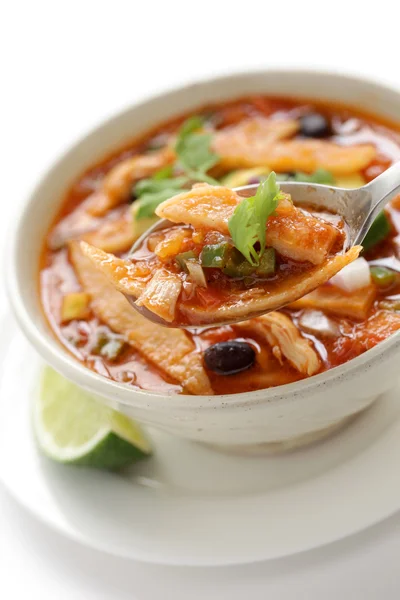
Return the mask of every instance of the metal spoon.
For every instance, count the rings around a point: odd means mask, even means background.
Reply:
[[[356,189],[347,189],[317,184],[289,181],[279,183],[282,191],[291,195],[296,206],[313,206],[318,211],[326,211],[342,217],[347,226],[346,247],[342,250],[347,251],[352,246],[361,244],[375,218],[389,201],[400,192],[400,162],[398,162],[382,174],[366,185]],[[165,219],[161,219],[138,239],[131,249],[129,255],[135,254],[149,234],[177,224]],[[149,319],[157,323],[167,326],[171,325],[147,309],[136,305],[134,296],[126,296],[134,308]],[[244,197],[255,195],[258,183],[234,189],[238,194]],[[221,323],[213,323],[212,326],[225,325],[238,320],[233,321],[225,321]],[[259,315],[260,313],[247,315],[243,320]],[[199,329],[200,325],[196,325],[195,329]],[[210,322],[205,327],[211,327]],[[179,327],[179,323],[172,326]],[[191,328],[181,325],[187,329]]]

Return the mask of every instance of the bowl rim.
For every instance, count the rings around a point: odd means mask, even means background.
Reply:
[[[21,204],[8,233],[8,252],[5,257],[6,289],[9,303],[22,331],[46,362],[77,385],[95,394],[111,399],[130,408],[153,408],[168,410],[175,408],[191,410],[209,408],[234,408],[272,402],[293,401],[300,396],[315,392],[318,388],[330,385],[334,381],[357,378],[362,368],[368,368],[384,359],[394,346],[400,346],[400,331],[393,334],[369,350],[343,364],[308,378],[279,386],[235,394],[207,395],[172,394],[150,391],[130,386],[105,377],[86,367],[61,344],[48,324],[43,313],[43,320],[48,331],[47,336],[37,328],[19,291],[22,285],[16,265],[17,253],[27,214],[37,200],[38,192],[47,178],[61,167],[66,158],[72,154],[87,137],[98,134],[103,128],[111,126],[114,121],[121,119],[131,111],[152,102],[177,93],[186,93],[190,90],[205,85],[222,84],[236,79],[267,76],[328,78],[342,83],[347,81],[370,87],[384,94],[398,95],[400,105],[400,89],[384,82],[348,73],[342,74],[334,70],[312,69],[261,68],[252,70],[237,71],[201,78],[168,88],[141,98],[138,102],[133,102],[114,112],[75,138],[42,173]]]

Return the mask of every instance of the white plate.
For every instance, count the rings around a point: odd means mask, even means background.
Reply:
[[[34,393],[40,362],[8,317],[1,326],[0,363],[0,478],[10,493],[33,514],[64,535],[95,548],[117,555],[155,563],[183,565],[220,565],[244,563],[280,557],[320,546],[357,532],[393,514],[400,506],[400,415],[399,388],[390,392],[344,430],[329,440],[300,451],[279,456],[248,458],[230,456],[156,432],[151,432],[156,450],[155,457],[123,476],[56,465],[39,456],[36,451],[30,425],[30,401]]]

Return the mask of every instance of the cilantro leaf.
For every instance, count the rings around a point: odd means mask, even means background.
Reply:
[[[167,166],[163,168],[158,171],[153,175],[152,179],[159,180],[165,179],[172,178],[173,172],[173,165],[167,165]]]
[[[135,215],[138,220],[154,216],[155,211],[159,204],[167,200],[182,190],[174,188],[166,188],[161,190],[150,193],[148,193],[137,200],[138,209]]]
[[[203,117],[196,115],[191,117],[190,117],[184,121],[180,128],[178,136],[178,140],[180,138],[184,138],[189,135],[198,130],[202,129],[204,122]]]
[[[184,176],[173,178],[156,179],[156,175],[152,178],[142,180],[137,183],[134,190],[135,195],[140,198],[141,197],[148,194],[152,194],[158,192],[168,189],[179,190],[183,188],[188,182],[188,177]]]
[[[216,180],[208,176],[206,172],[216,164],[219,159],[218,155],[211,151],[212,133],[198,131],[204,123],[200,117],[192,117],[183,124],[178,134],[175,146],[178,161],[178,165],[193,179],[204,181],[213,184],[219,184]]]
[[[236,208],[228,223],[228,226],[234,245],[253,266],[258,266],[265,250],[266,238],[266,226],[268,217],[272,215],[276,209],[280,199],[280,190],[276,180],[275,172],[271,172],[267,179],[258,186],[255,196],[248,198],[244,198]],[[258,241],[260,245],[260,251],[256,250],[255,245]]]
[[[207,175],[207,171],[218,162],[219,157],[211,151],[212,134],[202,131],[203,119],[197,115],[186,120],[180,128],[175,145],[175,150],[177,157],[176,165],[170,165],[162,169],[149,178],[141,180],[134,186],[133,193],[139,204],[136,216],[137,220],[153,216],[155,210],[160,203],[175,195],[179,192],[190,188],[190,180],[203,181],[212,184],[219,184],[219,182]],[[174,168],[179,167],[185,174],[173,178]]]
[[[134,192],[137,197],[138,209],[136,213],[137,220],[150,217],[154,215],[155,210],[160,203],[179,193],[188,182],[188,178],[185,176],[173,178],[169,177],[160,177],[160,171],[151,178],[142,180],[137,183]]]

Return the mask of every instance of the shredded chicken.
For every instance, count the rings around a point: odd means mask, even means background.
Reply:
[[[310,341],[302,336],[289,317],[279,312],[273,312],[262,316],[260,320],[265,330],[268,343],[278,352],[285,356],[292,366],[305,375],[310,376],[316,373],[320,367],[320,361],[318,356],[312,346]]]
[[[290,305],[289,307],[297,310],[302,309],[314,309],[340,316],[357,319],[365,319],[376,297],[376,287],[373,285],[354,291],[349,294],[331,285],[327,285],[321,287],[302,297]]]
[[[166,321],[174,322],[176,306],[182,287],[182,282],[179,276],[164,269],[158,269],[155,273],[143,292],[138,298],[136,302],[137,306],[143,306]]]
[[[324,168],[336,175],[350,174],[361,171],[372,161],[376,154],[376,149],[373,145],[340,146],[329,141],[310,139],[285,139],[297,132],[298,122],[290,120],[283,121],[261,118],[254,118],[243,121],[238,124],[218,132],[215,136],[213,144],[214,149],[220,157],[220,165],[226,169],[245,168],[259,166],[266,166],[273,170],[284,172],[299,170],[308,172],[312,172],[319,168]]]
[[[207,395],[213,394],[210,382],[203,366],[201,354],[197,350],[193,342],[182,330],[174,329],[169,329],[156,325],[140,315],[118,291],[110,284],[105,276],[95,267],[90,259],[82,251],[78,242],[70,242],[70,257],[84,291],[91,296],[91,307],[96,316],[115,332],[123,334],[132,346],[136,349],[147,359],[175,380],[181,383],[185,391],[192,394]]]
[[[248,328],[249,324],[255,326],[258,332],[264,335],[272,349],[275,357],[282,363],[284,357],[298,371],[304,375],[311,376],[318,372],[320,365],[320,360],[310,341],[302,336],[297,328],[288,316],[280,312],[271,312],[249,322],[240,325]]]
[[[275,215],[268,219],[266,234],[266,244],[273,247],[281,254],[297,261],[308,261],[314,264],[319,264],[323,262],[331,249],[338,235],[338,230],[328,222],[310,215],[295,207],[291,200],[285,199],[279,203]],[[157,215],[176,223],[186,223],[196,227],[218,231],[225,235],[229,235],[228,222],[235,209],[242,199],[238,194],[229,188],[204,184],[193,185],[192,190],[177,195],[159,205],[156,210]]]

